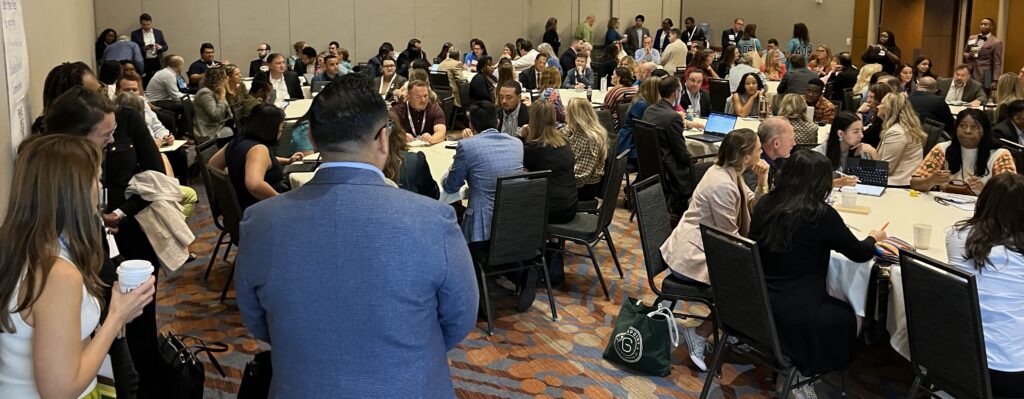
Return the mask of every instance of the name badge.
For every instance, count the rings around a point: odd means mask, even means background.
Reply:
[[[885,56],[885,52],[884,50],[880,50],[879,52],[879,56]]]
[[[968,41],[968,45],[973,45],[977,43],[977,40],[975,39],[971,39]]]
[[[735,40],[735,34],[730,34],[728,35],[729,39],[730,40]]]

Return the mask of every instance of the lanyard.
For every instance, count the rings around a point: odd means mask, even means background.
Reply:
[[[391,84],[394,80],[397,74],[392,76],[392,77],[388,82],[386,86],[385,85],[383,75],[381,78],[381,85],[378,91],[381,95],[385,95],[388,94],[384,92],[384,88],[386,87],[390,88]]]
[[[411,129],[413,129],[414,136],[418,136],[425,131],[425,126],[427,115],[427,110],[422,111],[424,112],[419,131],[416,131],[411,114],[411,110],[412,108],[411,104],[407,102],[407,115],[409,123]],[[429,109],[429,103],[428,106]]]

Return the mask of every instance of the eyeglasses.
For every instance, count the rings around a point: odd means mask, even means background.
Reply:
[[[103,136],[105,139],[113,136],[118,126],[116,122],[115,123],[113,127],[113,128],[103,134]]]
[[[374,137],[374,140],[378,139],[382,131],[387,130],[387,136],[389,137],[393,134],[395,124],[390,119],[386,121],[386,123],[381,128],[377,130],[377,132]]]

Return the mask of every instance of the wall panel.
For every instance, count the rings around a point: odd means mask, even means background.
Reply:
[[[429,60],[437,56],[444,42],[452,42],[463,54],[470,49],[469,44],[471,27],[470,10],[470,0],[449,0],[442,2],[434,0],[415,0],[415,27],[416,37],[423,41],[423,45]]]
[[[685,0],[682,11],[684,16],[693,16],[698,23],[705,22],[710,24],[712,46],[720,46],[721,31],[731,28],[733,20],[738,17],[743,18],[747,24],[754,23],[758,25],[758,36],[764,44],[771,38],[777,39],[783,46],[792,37],[792,27],[795,22],[804,22],[808,27],[812,45],[827,44],[835,52],[849,50],[845,40],[851,37],[853,25],[854,0],[825,0],[822,5],[809,0],[778,2],[755,2],[744,0]]]
[[[378,0],[370,1],[360,0],[355,2],[353,14],[358,17],[355,20],[355,41],[359,62],[364,62],[375,55],[380,44],[386,41],[390,42],[396,47],[396,54],[404,50],[407,46],[409,39],[415,37],[414,11],[412,2],[403,0]],[[427,46],[428,55],[431,47]]]
[[[497,0],[473,0],[470,5],[471,17],[471,37],[479,38],[488,46],[489,54],[500,57],[503,44],[514,43],[517,38],[524,36],[523,22],[524,18],[524,5],[520,2]]]
[[[249,61],[255,58],[255,49],[259,42],[268,42],[274,48],[284,51],[289,47],[289,28],[287,24],[281,23],[252,23],[265,19],[267,15],[279,16],[284,21],[288,20],[289,9],[288,3],[277,0],[220,0],[220,39],[221,45],[218,50],[218,57],[223,60],[229,60],[235,64],[243,66],[243,76],[247,71]],[[326,48],[316,48],[321,51]]]
[[[1018,1],[1009,1],[1007,11],[1006,25],[1007,31],[1004,40],[1004,64],[1003,73],[1009,72],[1016,73],[1024,68],[1024,2]]]
[[[915,51],[919,52],[922,46],[925,15],[925,0],[901,0],[897,1],[889,0],[882,2],[880,24],[880,31],[892,31],[895,35],[903,57],[909,58],[912,62]]]
[[[142,12],[142,0],[94,0],[95,18],[95,28],[97,37],[105,28],[112,28],[120,34],[130,35],[131,31],[139,28],[137,19]]]
[[[562,43],[560,48],[560,52],[564,52],[567,47],[571,44],[572,36],[576,24],[572,18],[574,7],[572,0],[528,0],[524,2],[526,9],[526,38],[537,44],[541,43],[546,23],[549,18],[553,17],[558,19],[558,23],[557,30]]]
[[[338,41],[342,48],[349,50],[350,54],[350,61],[354,67],[359,62],[365,62],[377,51],[377,45],[367,51],[371,54],[363,58],[357,58],[357,52],[355,40],[354,7],[354,0],[334,0],[327,2],[320,0],[289,0],[289,7],[289,37],[279,48],[276,44],[272,44],[274,52],[293,53],[292,43],[302,40],[320,51],[326,51],[329,41]],[[255,58],[255,47],[251,47],[249,58]]]
[[[605,45],[605,36],[607,29],[607,23],[612,16],[611,12],[612,6],[612,0],[579,0],[579,17],[576,25],[584,20],[589,15],[594,15],[596,20],[592,28],[594,41],[596,45]],[[574,24],[573,28],[574,32],[576,27]]]
[[[219,2],[210,0],[178,0],[174,1],[156,0],[143,0],[142,4],[144,12],[150,13],[154,20],[154,27],[162,30],[169,47],[167,54],[174,54],[182,56],[185,60],[187,65],[198,59],[200,45],[205,42],[213,43],[220,57],[222,51],[220,39],[221,35]],[[261,16],[258,21],[266,20],[265,16]],[[250,44],[244,47],[255,49]]]

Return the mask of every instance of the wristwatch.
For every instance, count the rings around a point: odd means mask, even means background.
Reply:
[[[115,209],[112,213],[116,215],[117,216],[119,221],[123,220],[125,218],[125,214],[122,210],[118,209]]]

